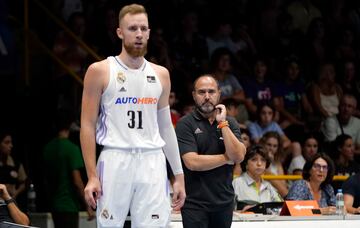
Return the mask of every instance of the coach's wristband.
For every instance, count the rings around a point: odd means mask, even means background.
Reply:
[[[228,121],[222,121],[218,124],[217,128],[222,129],[224,127],[230,126],[229,125]]]
[[[3,201],[7,204],[5,205],[8,205],[12,203],[16,204],[16,202],[14,198],[9,198],[11,199],[5,200]]]

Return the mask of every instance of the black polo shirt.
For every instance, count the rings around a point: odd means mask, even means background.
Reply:
[[[185,179],[185,186],[187,195],[184,207],[183,208],[199,209],[211,212],[221,210],[229,207],[233,207],[234,197],[234,191],[232,185],[233,165],[226,165],[207,171],[190,171],[182,162],[183,166]],[[218,124],[216,120],[212,124],[199,113],[199,112],[195,111],[181,118],[176,125],[176,132],[181,156],[182,155],[191,152],[196,152],[201,155],[206,155],[225,154],[225,147],[220,129],[216,129]],[[240,129],[238,124],[235,119],[231,117],[227,117],[231,130],[240,141]]]
[[[7,205],[4,201],[5,200],[0,200],[0,223],[2,223],[4,221],[8,222],[12,222],[12,223],[14,222],[10,215]],[[1,224],[0,226],[1,228]]]

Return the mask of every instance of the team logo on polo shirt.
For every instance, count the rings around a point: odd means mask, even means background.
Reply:
[[[203,133],[203,131],[199,128],[197,128],[194,133],[197,134]]]
[[[119,91],[120,92],[126,92],[127,91],[126,88],[122,87],[121,88]]]
[[[123,72],[118,72],[117,77],[116,78],[119,83],[122,84],[125,82],[126,78],[126,77]]]
[[[155,83],[156,81],[156,80],[155,76],[147,76],[147,82],[150,83]]]

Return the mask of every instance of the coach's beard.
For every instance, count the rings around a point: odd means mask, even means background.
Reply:
[[[197,110],[201,113],[206,116],[208,116],[214,112],[216,110],[215,105],[214,105],[210,102],[206,102],[202,104],[201,105],[197,104],[196,105]]]

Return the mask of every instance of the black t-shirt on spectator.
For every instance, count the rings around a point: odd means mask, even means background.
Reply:
[[[360,206],[360,173],[356,173],[358,174],[352,176],[347,180],[343,183],[342,190],[344,194],[348,194],[353,196],[354,198],[353,207],[356,208]]]

